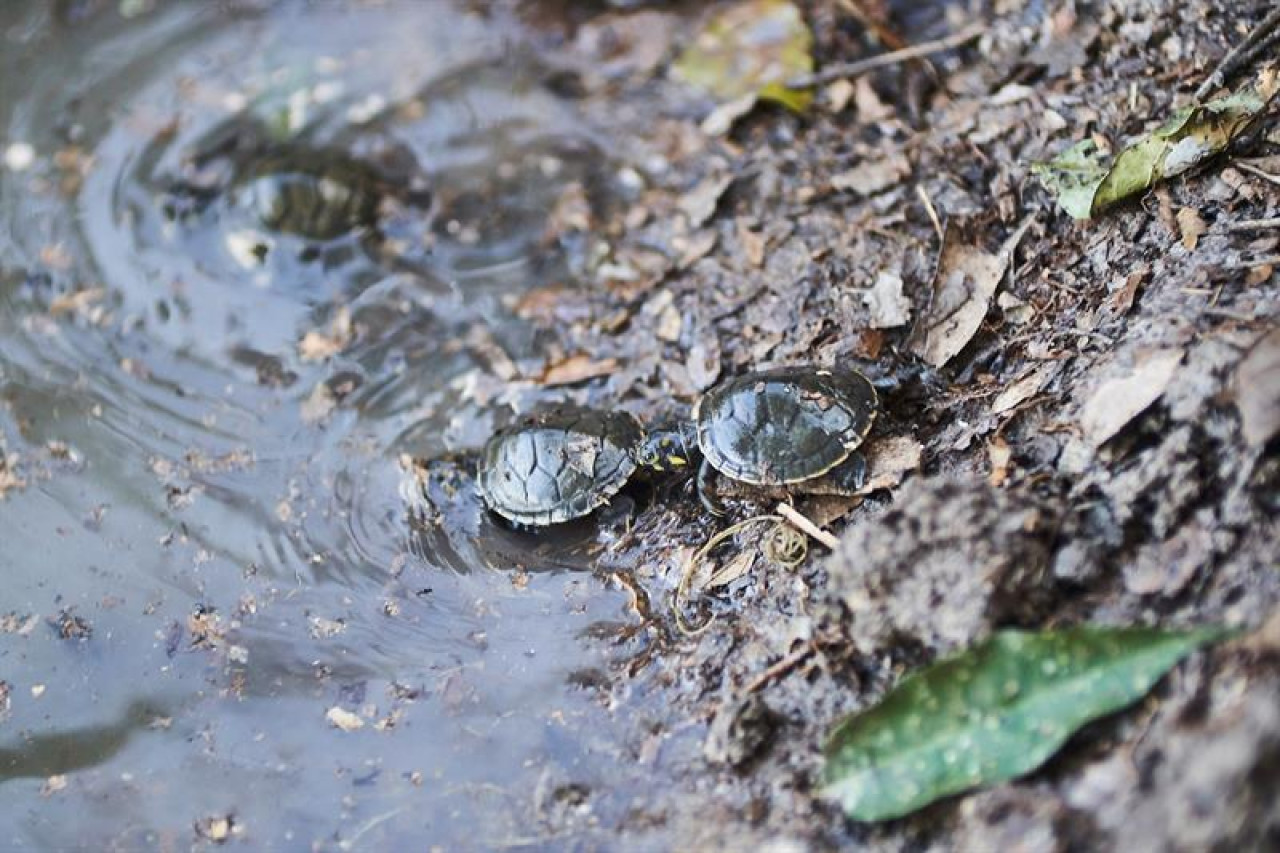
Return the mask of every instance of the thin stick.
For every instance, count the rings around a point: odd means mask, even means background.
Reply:
[[[784,657],[767,668],[746,685],[744,692],[749,694],[757,691],[772,681],[785,675],[815,653],[812,644],[807,644],[796,651]]]
[[[787,88],[801,89],[824,84],[840,78],[855,76],[877,68],[893,65],[945,51],[965,44],[976,39],[986,32],[986,24],[974,24],[948,37],[859,60],[830,66],[818,72],[794,78],[786,83]]]
[[[789,505],[784,503],[779,503],[774,511],[793,526],[817,541],[830,550],[835,550],[839,543],[836,537],[820,528],[812,521]]]
[[[1232,164],[1236,167],[1246,172],[1254,175],[1276,185],[1280,185],[1280,176],[1265,171],[1251,164],[1237,160]]]
[[[935,208],[930,197],[922,184],[917,184],[915,188],[918,196],[922,202],[939,238],[940,244],[945,243],[945,231]]]
[[[1265,43],[1273,31],[1280,27],[1280,7],[1277,7],[1258,24],[1244,40],[1226,54],[1212,73],[1197,89],[1194,94],[1194,99],[1198,102],[1202,101],[1215,90],[1225,85],[1228,76],[1238,68],[1249,63],[1266,47]]]
[[[1264,256],[1249,260],[1241,260],[1222,264],[1221,268],[1229,270],[1246,269],[1267,266],[1275,266],[1280,265],[1280,255],[1273,255],[1269,256]]]
[[[1233,222],[1227,222],[1222,225],[1222,230],[1230,232],[1243,231],[1262,230],[1274,228],[1280,228],[1280,217],[1269,217],[1271,218],[1249,219],[1240,220]]]

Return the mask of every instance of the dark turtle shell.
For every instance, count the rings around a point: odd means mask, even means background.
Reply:
[[[768,486],[788,485],[821,476],[845,460],[865,437],[876,415],[878,400],[873,386],[864,376],[853,370],[827,370],[810,367],[787,367],[740,376],[712,388],[698,401],[693,413],[700,449],[709,463],[722,474],[750,484]]]
[[[532,415],[494,435],[485,445],[478,466],[478,489],[485,504],[493,511],[518,524],[537,526],[559,523],[584,516],[605,503],[622,488],[636,468],[635,452],[644,434],[638,421],[629,413],[563,408]]]

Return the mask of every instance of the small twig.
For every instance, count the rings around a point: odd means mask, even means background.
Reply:
[[[934,54],[960,46],[978,38],[986,32],[986,24],[974,24],[948,37],[859,60],[830,66],[818,72],[794,78],[786,83],[787,88],[802,89],[824,84],[837,79],[858,75],[877,68],[893,65]]]
[[[1259,267],[1280,265],[1280,255],[1269,255],[1247,260],[1242,260],[1225,263],[1221,265],[1221,269],[1232,270],[1249,269]]]
[[[787,674],[814,654],[815,650],[811,643],[784,657],[767,668],[745,686],[744,692],[748,694],[756,692],[772,681]]]
[[[918,196],[921,200],[937,234],[939,239],[941,249],[941,244],[945,243],[945,230],[930,197],[922,184],[917,184],[915,188]]]
[[[1280,185],[1280,176],[1265,171],[1251,164],[1238,160],[1232,164],[1237,168],[1261,178],[1273,184]]]
[[[1275,228],[1280,228],[1280,217],[1269,217],[1271,218],[1247,219],[1223,223],[1221,226],[1221,230],[1228,232],[1260,230]]]
[[[1229,75],[1239,68],[1252,62],[1267,46],[1267,42],[1273,31],[1280,27],[1280,7],[1277,7],[1258,24],[1244,40],[1226,54],[1212,73],[1197,89],[1194,94],[1195,101],[1200,102],[1215,90],[1224,86]]]
[[[820,528],[812,521],[791,506],[785,503],[779,503],[775,509],[776,513],[797,529],[811,537],[830,550],[835,550],[838,545],[836,537]]]
[[[1256,324],[1264,318],[1258,316],[1245,314],[1227,309],[1211,307],[1201,309],[1201,313],[1205,315],[1227,319],[1246,324]]]

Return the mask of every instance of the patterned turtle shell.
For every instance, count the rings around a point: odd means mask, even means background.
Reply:
[[[622,488],[636,468],[635,452],[644,435],[640,423],[626,412],[606,412],[573,408],[559,408],[529,416],[492,436],[484,447],[478,466],[478,487],[482,499],[492,511],[519,525],[538,526],[556,524],[584,516],[607,502]]]
[[[866,437],[877,412],[878,400],[874,387],[861,373],[846,369],[825,370],[812,367],[785,367],[741,376],[722,383],[708,391],[696,404],[693,414],[700,449],[709,463],[723,475],[754,485],[779,487],[820,477],[847,459]]]

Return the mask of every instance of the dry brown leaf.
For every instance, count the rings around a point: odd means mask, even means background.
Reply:
[[[683,327],[683,320],[677,308],[672,304],[667,304],[658,315],[655,334],[659,339],[672,344],[680,339]]]
[[[617,370],[618,362],[613,358],[595,360],[589,355],[578,353],[548,366],[539,379],[540,385],[549,386],[568,385],[611,374]]]
[[[1144,264],[1132,270],[1125,279],[1125,283],[1114,291],[1108,301],[1111,308],[1118,314],[1122,315],[1128,312],[1134,303],[1138,290],[1146,280],[1150,272],[1150,267]]]
[[[725,174],[714,176],[704,180],[680,199],[679,206],[688,218],[690,228],[699,228],[713,216],[720,199],[733,181],[733,176]]]
[[[886,269],[880,272],[871,288],[863,292],[863,300],[871,316],[870,327],[874,329],[894,328],[905,325],[909,321],[911,304],[904,294],[902,276],[895,270]]]
[[[754,563],[755,557],[755,552],[751,550],[744,550],[733,556],[726,564],[715,571],[702,588],[710,590],[725,586],[749,573]]]
[[[1260,264],[1249,269],[1245,277],[1245,286],[1250,288],[1259,286],[1270,280],[1275,271],[1275,267],[1270,264]]]
[[[994,400],[992,406],[992,414],[1001,414],[1018,406],[1035,395],[1056,375],[1060,367],[1059,362],[1047,362],[1030,369],[1001,392]]]
[[[1199,239],[1208,229],[1206,224],[1195,209],[1188,207],[1181,207],[1176,215],[1176,220],[1181,237],[1182,246],[1190,251],[1195,249]]]
[[[865,485],[859,490],[861,494],[868,494],[877,490],[894,488],[901,484],[906,474],[920,467],[923,455],[923,444],[909,436],[891,436],[876,440],[867,446],[864,452],[868,467],[869,477]]]
[[[889,119],[895,115],[893,106],[885,103],[876,92],[870,80],[870,75],[863,75],[858,77],[855,83],[854,101],[858,122],[864,124],[871,124]]]
[[[713,230],[706,230],[693,235],[684,246],[678,265],[679,269],[686,269],[709,254],[714,248],[718,240],[718,233]]]
[[[1253,344],[1236,369],[1232,385],[1236,404],[1241,416],[1242,432],[1247,445],[1262,446],[1280,431],[1280,326],[1266,333]]]
[[[823,90],[823,102],[828,111],[834,114],[842,112],[855,95],[856,90],[853,83],[846,79],[842,78],[835,81]]]
[[[737,237],[748,262],[754,267],[758,268],[762,267],[765,259],[766,241],[765,236],[752,230],[743,219],[739,219],[737,223]]]
[[[735,122],[751,112],[755,107],[759,99],[758,94],[754,92],[750,92],[720,105],[713,109],[699,125],[702,132],[708,136],[723,136],[731,130]]]
[[[834,190],[848,190],[862,196],[870,196],[895,185],[910,174],[910,163],[904,155],[893,154],[886,157],[865,161],[854,168],[832,176],[830,183]]]
[[[857,358],[874,360],[878,358],[885,341],[885,332],[875,329],[864,329],[851,333],[848,337],[849,353]]]
[[[1132,420],[1143,412],[1161,396],[1176,372],[1184,353],[1179,349],[1150,351],[1124,375],[1104,381],[1093,393],[1081,410],[1081,426],[1086,437],[1096,448],[1117,434]]]
[[[945,364],[965,347],[979,328],[989,308],[991,300],[1006,269],[1014,240],[1007,244],[1007,251],[994,255],[976,246],[962,243],[956,229],[949,224],[946,229],[933,283],[931,300],[927,309],[920,317],[912,337],[911,348],[913,352],[935,368]],[[1016,238],[1029,226],[1029,220],[1015,233]]]
[[[998,488],[1004,484],[1008,478],[1010,465],[1012,457],[1012,449],[1003,438],[996,436],[987,444],[987,453],[991,468],[988,480],[992,487]]]

